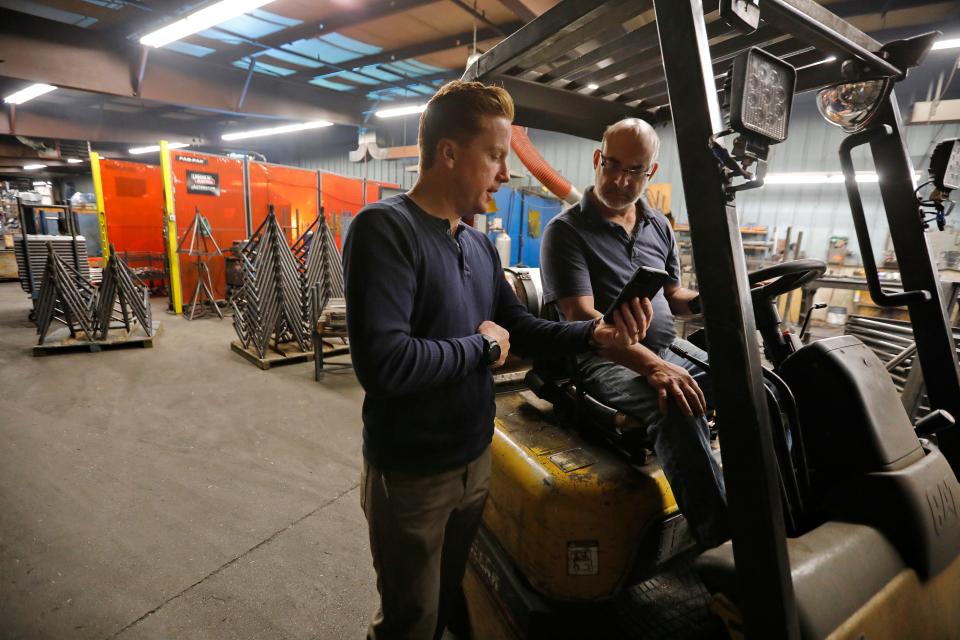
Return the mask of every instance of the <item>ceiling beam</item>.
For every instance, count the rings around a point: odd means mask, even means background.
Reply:
[[[406,83],[395,81],[385,81],[381,78],[356,70],[351,67],[325,61],[320,63],[322,66],[311,70],[311,74],[307,76],[311,78],[324,73],[323,67],[327,67],[331,70],[327,73],[350,72],[368,79],[393,85],[397,88],[402,89],[406,87]],[[263,55],[268,56],[274,61],[278,62],[278,66],[291,69],[299,69],[298,65],[279,60],[270,54],[272,47],[263,43],[259,40],[249,38],[225,30],[224,32],[241,40],[246,44],[260,48],[264,53]],[[293,56],[312,62],[312,58],[283,46],[279,49]],[[400,78],[409,82],[411,78],[400,72],[392,72]],[[296,79],[295,75],[285,76],[285,79],[291,80]]]
[[[394,62],[431,54],[472,44],[474,36],[473,30],[451,35],[424,42],[417,43],[342,62],[340,64],[354,69],[382,63]],[[489,27],[476,30],[476,42],[488,40],[500,37],[499,32]],[[502,30],[511,33],[522,27],[524,23],[518,21],[499,25]],[[319,74],[314,70],[300,70],[293,78],[311,78]]]
[[[324,20],[312,21],[292,27],[258,38],[258,42],[269,47],[277,47],[302,39],[315,37],[335,32],[367,22],[413,9],[438,0],[389,0],[376,3],[351,11],[342,11]],[[219,51],[207,57],[211,62],[232,62],[259,51],[263,47],[247,44],[232,46],[224,44]]]
[[[513,98],[516,110],[515,124],[529,127],[562,132],[592,140],[600,140],[606,126],[627,117],[636,117],[652,122],[658,119],[656,114],[646,109],[606,100],[600,100],[576,93],[572,93],[533,82],[502,75],[495,81],[504,87]]]
[[[483,10],[478,10],[463,0],[449,0],[475,18],[486,24],[500,35],[506,37],[510,32],[504,32],[498,25],[488,18]]]
[[[246,70],[213,64],[187,56],[160,49],[151,51],[138,98],[145,100],[213,112],[289,120],[313,120],[324,119],[343,124],[355,124],[369,104],[363,98],[306,84],[257,74],[247,90],[242,112],[235,109],[246,79]],[[0,49],[3,53],[0,75],[33,82],[45,82],[62,87],[110,95],[133,97],[141,46],[106,43],[100,35],[83,29],[0,9]]]
[[[412,80],[416,81],[410,84],[418,83],[432,86],[432,83],[437,80],[452,80],[460,77],[460,72],[455,70],[447,70],[433,74],[417,77]],[[385,89],[394,88],[390,84],[381,84],[379,85],[366,85],[358,88],[356,91],[365,95],[371,92]],[[413,94],[409,96],[412,99],[427,99],[431,96],[426,96],[422,94]]]
[[[14,124],[7,118],[0,119],[0,133],[27,137],[126,143],[133,145],[144,144],[155,144],[161,139],[197,143],[218,141],[216,128],[206,121],[162,121],[158,118],[146,117],[142,114],[110,112],[88,107],[74,110],[67,118],[60,109],[36,107],[28,111],[24,109],[18,110]]]
[[[512,12],[524,22],[529,22],[536,18],[539,14],[528,7],[520,0],[500,0],[500,3]]]
[[[162,19],[172,17],[183,5],[182,0],[151,0],[149,6],[141,2],[135,3],[127,3],[124,8],[117,13],[121,14],[102,29],[94,24],[93,29],[102,33],[106,36],[117,39],[126,39],[141,32],[145,33],[149,25],[155,24]]]

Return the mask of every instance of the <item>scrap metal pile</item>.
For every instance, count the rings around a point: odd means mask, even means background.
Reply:
[[[255,351],[263,359],[269,347],[281,353],[277,345],[294,341],[303,352],[311,350],[311,335],[318,313],[335,297],[343,297],[343,275],[340,257],[322,213],[298,239],[291,249],[271,207],[267,217],[240,252],[243,283],[239,293],[232,299],[234,328],[244,347]]]
[[[88,341],[106,341],[110,329],[123,326],[129,334],[138,323],[147,336],[153,336],[153,326],[148,290],[121,258],[111,251],[111,256],[103,271],[102,283],[96,288],[88,277],[68,264],[51,242],[47,245],[48,256],[35,309],[35,315],[39,337],[39,345],[43,343],[55,320],[69,328],[70,338],[76,338],[81,331]]]

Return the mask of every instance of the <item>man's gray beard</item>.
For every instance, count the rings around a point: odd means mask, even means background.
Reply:
[[[617,206],[612,203],[608,200],[602,194],[595,192],[594,194],[600,202],[609,209],[620,212],[625,211],[635,202],[632,200],[628,202],[621,206]]]

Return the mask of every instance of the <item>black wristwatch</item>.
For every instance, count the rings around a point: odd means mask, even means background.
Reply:
[[[480,334],[484,340],[484,349],[483,353],[487,367],[495,363],[500,359],[501,353],[501,348],[498,342],[493,338],[485,334]]]
[[[691,299],[688,303],[688,308],[692,314],[698,314],[702,313],[702,308],[700,295],[698,294],[697,296]]]

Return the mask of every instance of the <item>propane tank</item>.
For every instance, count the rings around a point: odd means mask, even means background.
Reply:
[[[501,265],[504,269],[510,266],[511,243],[511,238],[505,231],[501,230],[496,236],[495,241],[495,247],[500,257]]]

